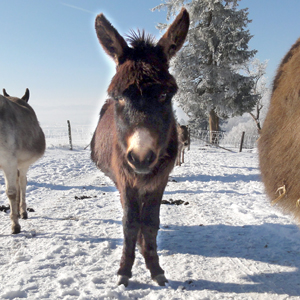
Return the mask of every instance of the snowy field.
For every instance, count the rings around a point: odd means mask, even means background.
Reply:
[[[233,153],[219,149],[207,148],[194,144],[186,156],[186,163],[174,169],[164,195],[163,200],[183,200],[186,205],[161,205],[161,227],[158,238],[158,246],[161,265],[170,283],[165,287],[158,287],[151,279],[142,257],[138,252],[133,269],[133,275],[128,287],[116,286],[117,272],[121,255],[123,238],[121,221],[122,213],[118,193],[111,181],[95,168],[89,158],[90,152],[78,146],[73,151],[55,146],[49,146],[44,157],[31,167],[28,174],[27,199],[28,207],[33,208],[28,220],[20,220],[22,233],[11,236],[9,214],[0,210],[0,299],[147,299],[151,300],[180,299],[300,299],[300,233],[298,228],[290,219],[271,207],[264,194],[259,175],[257,152],[249,150],[241,153]],[[1,176],[0,206],[8,203],[4,191],[4,180]]]

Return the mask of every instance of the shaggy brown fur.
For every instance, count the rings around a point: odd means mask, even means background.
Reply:
[[[91,157],[99,169],[112,179],[120,192],[121,202],[123,209],[123,223],[124,239],[123,252],[118,273],[119,277],[119,284],[128,285],[129,279],[132,275],[131,271],[135,256],[135,248],[137,242],[153,279],[160,285],[164,285],[167,281],[158,260],[156,238],[159,227],[159,213],[162,196],[167,183],[169,174],[174,166],[178,147],[176,126],[171,99],[178,89],[175,80],[168,71],[170,58],[181,48],[186,37],[189,25],[189,17],[187,12],[184,8],[158,43],[154,43],[154,39],[140,32],[129,37],[130,47],[101,13],[96,19],[96,30],[99,41],[106,53],[113,58],[117,66],[115,75],[112,80],[108,89],[108,94],[111,98],[106,101],[100,113],[100,118],[91,143]]]
[[[265,187],[267,193],[272,203],[277,205],[285,212],[292,214],[296,221],[300,222],[300,155],[300,70],[300,40],[299,38],[284,58],[277,72],[274,82],[272,95],[269,109],[262,129],[261,136],[258,143],[261,174]]]

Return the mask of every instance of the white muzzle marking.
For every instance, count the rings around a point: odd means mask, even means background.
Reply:
[[[127,143],[128,141],[128,146],[127,153],[133,153],[135,157],[136,158],[141,162],[145,161],[146,158],[147,160],[147,154],[148,156],[150,151],[151,151],[155,154],[157,154],[157,148],[156,146],[157,144],[155,140],[148,129],[144,128],[137,128],[129,138],[128,137]],[[129,160],[129,164],[134,168],[136,168],[137,167],[132,164]],[[152,165],[156,162],[156,158],[151,164]]]

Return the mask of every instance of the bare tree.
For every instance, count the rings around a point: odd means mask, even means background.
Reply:
[[[250,64],[245,65],[245,70],[248,75],[254,78],[254,84],[252,93],[256,95],[257,95],[258,99],[256,105],[254,109],[250,114],[254,121],[255,121],[257,128],[258,134],[260,134],[261,130],[261,112],[264,106],[263,101],[264,98],[269,90],[267,86],[267,78],[265,77],[266,69],[268,61],[260,62],[257,58],[252,60]]]

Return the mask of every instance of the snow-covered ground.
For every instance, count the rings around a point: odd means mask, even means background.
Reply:
[[[117,274],[123,241],[121,220],[122,214],[118,193],[111,181],[95,168],[89,157],[89,151],[78,147],[72,151],[56,147],[48,147],[44,157],[31,167],[28,174],[27,203],[36,212],[29,212],[29,220],[20,220],[22,231],[19,235],[10,235],[9,213],[0,212],[0,299],[153,299],[292,299],[300,297],[300,231],[289,217],[282,214],[266,200],[259,176],[257,153],[253,152],[232,153],[219,149],[206,148],[194,144],[186,156],[186,163],[174,169],[163,199],[183,200],[187,205],[161,205],[161,228],[158,238],[158,246],[161,265],[165,271],[170,284],[166,287],[158,287],[151,279],[142,257],[138,252],[133,269],[133,275],[128,287],[116,286]],[[4,191],[4,180],[1,176],[1,194],[0,206],[8,204]]]

